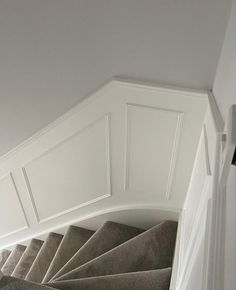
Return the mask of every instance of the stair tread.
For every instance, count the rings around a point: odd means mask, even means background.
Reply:
[[[36,239],[32,239],[27,247],[22,245],[17,245],[12,252],[3,249],[0,253],[0,265],[2,265],[2,272],[4,276],[0,278],[0,288],[6,289],[31,290],[49,289],[68,290],[90,290],[94,289],[99,290],[107,289],[112,290],[129,290],[134,289],[139,290],[143,289],[148,290],[169,290],[172,262],[174,252],[177,228],[177,222],[170,221],[166,221],[159,224],[146,231],[136,228],[114,222],[108,221],[95,232],[74,226],[70,226],[64,236],[54,233],[50,233],[45,242]]]
[[[33,282],[41,283],[46,274],[47,271],[51,263],[60,244],[62,240],[63,236],[63,235],[55,233],[50,233],[41,248],[29,271],[25,278],[25,280]]]
[[[100,276],[133,272],[150,270],[171,267],[175,244],[177,226],[176,222],[167,221],[160,224],[133,238],[98,257],[77,268],[59,277],[55,281],[67,280],[84,278],[96,276]]]
[[[13,272],[18,263],[21,258],[23,254],[26,249],[26,246],[20,245],[16,245],[12,252],[11,253],[3,266],[1,270],[4,275],[10,276]]]
[[[7,249],[3,250],[0,252],[0,270],[5,263],[9,256],[11,252],[10,250],[5,250]]]
[[[55,280],[76,268],[101,255],[115,247],[136,236],[143,232],[143,230],[133,227],[109,221],[104,223],[104,225],[99,229],[96,232],[87,242],[68,262],[53,278],[52,280]]]
[[[54,288],[44,285],[41,285],[19,279],[14,277],[9,276],[5,276],[0,279],[0,289],[11,290],[55,290],[55,286]]]
[[[137,272],[128,273],[105,276],[95,277],[68,281],[62,281],[49,283],[49,285],[58,289],[65,290],[83,289],[90,290],[102,290],[106,289],[113,290],[132,290],[167,290],[169,289],[171,273],[171,268],[167,268],[165,269]]]
[[[67,231],[53,259],[43,280],[44,283],[49,281],[73,256],[89,239],[94,233],[93,231],[78,227],[74,226],[70,226]]]
[[[17,265],[14,270],[12,274],[12,276],[17,278],[24,279],[29,271],[34,261],[37,256],[39,251],[43,244],[43,241],[36,239],[32,239],[23,254]]]

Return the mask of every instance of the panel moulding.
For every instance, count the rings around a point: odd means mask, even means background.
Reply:
[[[130,148],[130,126],[129,111],[129,107],[139,107],[165,112],[176,114],[177,114],[176,130],[175,131],[171,155],[171,159],[166,187],[166,193],[165,191],[166,200],[170,200],[172,196],[171,196],[173,180],[174,178],[174,171],[175,171],[178,152],[179,145],[182,126],[183,122],[184,112],[175,110],[165,109],[165,108],[149,106],[132,103],[127,103],[126,106],[126,123],[125,146],[125,155],[124,186],[124,190],[125,192],[129,190],[130,188],[129,172]]]
[[[26,164],[21,168],[27,189],[30,198],[34,213],[38,223],[40,224],[56,218],[67,214],[79,209],[95,203],[99,201],[112,196],[111,183],[111,163],[110,140],[110,117],[111,119],[110,113],[108,113],[84,127],[84,128],[80,129],[73,135],[51,148],[39,156],[32,160]],[[105,129],[105,135],[106,157],[106,165],[107,171],[106,169],[107,183],[107,193],[99,196],[99,197],[90,200],[82,203],[63,211],[57,213],[46,218],[41,218],[38,211],[33,192],[27,172],[26,168],[28,164],[46,155],[51,151],[63,144],[74,138],[86,130],[90,128],[103,119],[104,119]]]
[[[21,227],[6,234],[0,236],[0,239],[8,238],[7,237],[25,230],[29,228],[29,224],[24,208],[21,200],[13,177],[12,172],[9,173],[1,177],[0,182],[3,179],[8,177],[10,180],[14,189],[15,194],[21,210],[23,215],[25,224]]]

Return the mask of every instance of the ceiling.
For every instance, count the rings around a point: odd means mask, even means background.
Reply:
[[[6,152],[58,117],[90,93],[113,77],[118,76],[147,81],[165,83],[187,87],[205,89],[211,89],[221,48],[231,4],[231,0],[90,0],[0,0],[0,7],[0,155]]]

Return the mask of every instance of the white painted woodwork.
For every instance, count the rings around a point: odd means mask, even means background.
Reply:
[[[209,154],[208,141],[209,136],[206,132],[206,124],[203,125],[194,167],[187,195],[183,208],[181,221],[180,234],[179,262],[178,265],[178,278],[174,289],[182,290],[193,289],[203,289],[204,280],[200,278],[201,275],[203,277],[205,258],[205,253],[202,249],[207,242],[207,235],[206,231],[208,220],[208,215],[209,199],[211,198],[212,178],[210,158]],[[195,277],[197,271],[200,276],[197,285],[195,283]],[[203,253],[204,257],[198,255]],[[209,115],[209,109],[207,113]]]
[[[27,224],[22,205],[18,195],[17,189],[16,188],[11,174],[8,174],[0,179],[0,218],[1,222],[0,233],[0,239],[7,237],[27,228]]]
[[[227,247],[226,238],[226,207],[227,189],[227,185],[229,177],[231,164],[236,146],[236,105],[232,105],[230,109],[228,114],[228,118],[225,125],[224,132],[221,137],[221,146],[219,172],[219,182],[217,190],[217,197],[214,208],[214,214],[213,218],[216,217],[213,226],[213,231],[211,235],[211,243],[212,241],[214,246],[211,250],[211,257],[210,261],[213,266],[213,270],[209,280],[209,284],[212,289],[220,290],[224,288],[225,279],[227,278],[225,271],[226,271],[224,262],[226,258],[225,253],[226,255],[225,247]]]
[[[71,137],[43,154],[24,166],[23,170],[24,174],[37,218],[40,223],[87,205],[107,197],[111,196],[110,177],[109,130],[109,115],[106,115],[92,124],[81,130]],[[67,195],[71,198],[62,198]]]
[[[156,192],[160,192],[160,198],[170,199],[171,190],[172,186],[174,169],[176,161],[177,148],[178,148],[183,113],[181,112],[152,107],[129,104],[127,106],[127,127],[126,160],[126,190],[143,193],[148,192],[155,194]],[[165,127],[160,139],[160,133],[163,129],[163,124],[165,124]],[[165,155],[159,153],[165,151]]]
[[[171,285],[171,290],[177,289],[178,290],[198,289],[205,290],[221,290],[224,286],[224,262],[225,212],[226,185],[233,154],[236,144],[235,131],[236,133],[236,112],[235,105],[231,108],[226,126],[224,131],[216,105],[210,94],[210,100],[209,105],[202,128],[202,132],[194,164],[194,168],[181,215],[179,230],[179,245],[176,250],[173,274],[174,278]]]
[[[10,204],[8,215],[3,211],[0,224],[0,249],[35,236],[39,236],[49,231],[56,230],[70,224],[80,224],[92,218],[94,224],[95,217],[102,216],[122,221],[122,213],[129,212],[128,217],[132,221],[132,210],[137,209],[140,214],[145,208],[143,219],[149,221],[168,219],[177,219],[182,208],[188,188],[200,137],[208,104],[208,94],[203,92],[197,92],[130,83],[116,80],[109,83],[52,124],[0,159],[0,176],[11,176],[7,180],[1,179],[0,183],[3,188],[1,195],[0,212]],[[137,215],[137,222],[146,227],[148,222],[142,222],[141,214]],[[148,209],[156,212],[156,219],[148,217]],[[202,198],[196,197],[196,202]],[[205,176],[206,172],[201,173]]]
[[[103,225],[105,221],[112,221],[120,223],[131,226],[137,227],[143,229],[148,229],[151,227],[156,225],[165,220],[169,220],[178,221],[179,217],[179,211],[161,209],[154,205],[152,206],[137,206],[119,207],[115,207],[104,210],[98,211],[85,216],[80,219],[74,220],[70,223],[76,226],[81,227],[92,230],[96,230]],[[20,241],[20,243],[24,245],[28,245],[32,237],[37,238],[42,240],[46,240],[48,234],[47,230],[36,235],[35,234]],[[68,226],[67,224],[61,224],[60,227],[53,228],[52,230],[57,233],[61,234],[65,234]],[[15,247],[14,243],[7,246],[11,250]]]

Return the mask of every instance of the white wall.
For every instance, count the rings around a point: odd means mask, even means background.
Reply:
[[[64,113],[82,99],[115,76],[124,76],[130,78],[170,84],[193,88],[211,88],[222,43],[230,6],[232,0],[88,0],[0,0],[0,38],[1,42],[0,57],[0,155],[12,148]]]
[[[223,117],[226,120],[229,107],[234,103],[236,103],[236,20],[236,0],[234,2],[230,18],[223,47],[216,74],[213,90],[214,94]],[[225,290],[231,290],[235,288],[236,282],[236,275],[235,277],[236,269],[236,231],[236,167],[232,166],[228,184],[227,199],[226,236],[225,278]]]
[[[234,3],[229,21],[228,26],[225,37],[225,40],[222,48],[221,55],[219,60],[216,74],[213,87],[213,92],[217,102],[220,110],[224,119],[228,118],[227,117],[228,110],[231,105],[236,102],[236,28],[236,24],[235,17],[236,13],[235,0]]]

